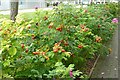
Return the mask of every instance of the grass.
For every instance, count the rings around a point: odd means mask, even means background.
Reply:
[[[25,13],[21,13],[17,14],[21,16],[20,17],[31,19],[35,17],[35,12],[23,12]],[[40,16],[43,16],[46,12],[47,11],[48,13],[52,11],[50,10],[48,10],[41,9],[37,12],[39,13],[40,11]],[[0,18],[8,18],[9,20],[10,16],[9,14],[6,14],[6,15],[0,14]]]
[[[25,19],[27,18],[28,19],[33,19],[35,15],[35,12],[28,12],[24,13],[20,13],[17,15]]]
[[[20,13],[17,15],[25,19],[33,19],[36,15],[36,13],[34,12],[27,12],[23,13]],[[5,18],[10,19],[10,15],[8,14],[5,15],[1,14],[0,15],[0,19],[3,18]],[[40,16],[38,17],[43,16],[44,16],[44,15],[46,11],[44,10],[40,10]],[[47,13],[51,12],[51,10],[46,10],[49,12]]]
[[[11,16],[7,15],[0,14],[0,20],[1,18],[5,18],[9,19],[10,17]]]
[[[21,13],[17,15],[20,15],[21,17],[28,18],[32,19],[34,16],[35,15],[34,12],[27,12],[25,13]],[[0,14],[0,19],[5,18],[10,19],[10,15],[6,15]],[[21,16],[21,14],[22,14],[22,15]]]

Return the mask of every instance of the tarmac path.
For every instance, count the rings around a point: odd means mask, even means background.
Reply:
[[[118,43],[120,43],[120,37],[118,42],[118,28],[117,28],[112,39],[111,46],[112,50],[111,54],[110,54],[105,57],[100,57],[97,64],[96,65],[95,69],[94,70],[91,78],[113,78],[111,79],[116,80],[118,77]]]

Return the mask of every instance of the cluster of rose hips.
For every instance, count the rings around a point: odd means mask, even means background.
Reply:
[[[83,45],[80,45],[79,43],[78,48],[82,49],[80,48],[83,48]]]
[[[55,25],[51,22],[48,27],[49,28],[53,28],[53,25]]]
[[[56,30],[62,32],[64,25],[61,24],[57,29],[56,27]]]
[[[100,26],[102,25],[98,25],[98,28],[102,27]]]
[[[48,16],[44,16],[44,20],[47,20],[48,18]]]
[[[32,54],[37,55],[41,55],[47,60],[49,60],[49,58],[50,57],[46,56],[46,52],[40,51],[42,52],[38,51],[34,51],[36,52],[32,52]],[[25,47],[24,43],[21,43],[21,48],[24,49]],[[28,53],[29,49],[27,48],[26,47],[25,52]]]
[[[102,40],[102,38],[97,36],[96,37],[96,42],[101,42]]]
[[[67,52],[60,46],[61,42],[57,43],[56,42],[53,48],[53,52],[56,53],[59,51],[63,52]]]
[[[85,24],[84,24],[80,25],[80,26],[82,30],[82,31],[86,32],[89,31],[89,28],[86,28]]]
[[[24,43],[21,43],[21,48],[24,49],[25,47]],[[27,54],[29,50],[28,49],[27,47],[25,50],[25,51]]]
[[[56,30],[62,32],[62,30],[64,26],[61,24],[60,26],[56,28]],[[51,22],[48,27],[49,28],[51,29],[51,27],[52,29],[54,24]]]

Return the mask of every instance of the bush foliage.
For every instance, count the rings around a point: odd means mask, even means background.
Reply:
[[[10,78],[15,77],[13,78],[26,77],[30,77],[32,78],[37,77],[46,79],[47,78],[53,78],[57,79],[62,78],[66,78],[70,79],[78,77],[81,78],[86,78],[86,76],[84,72],[83,73],[83,69],[86,64],[87,60],[94,58],[95,55],[103,54],[103,52],[101,52],[101,49],[105,51],[104,55],[105,54],[109,52],[109,50],[104,44],[109,41],[111,40],[114,30],[116,27],[116,23],[113,23],[112,20],[114,17],[114,13],[111,12],[111,10],[107,10],[106,6],[102,5],[95,5],[89,6],[86,8],[76,8],[76,6],[70,5],[64,5],[62,4],[50,11],[46,11],[39,9],[37,9],[32,18],[27,18],[21,15],[17,16],[16,22],[6,19],[1,19],[0,22],[0,43],[1,41],[0,48],[0,55],[2,56],[1,60],[2,70],[2,77],[5,78]]]

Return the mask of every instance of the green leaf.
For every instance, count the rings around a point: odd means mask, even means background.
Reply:
[[[39,71],[34,69],[32,69],[31,72],[35,74],[39,75]]]
[[[7,60],[3,63],[4,67],[11,65],[10,64],[10,60]]]
[[[67,67],[69,68],[73,68],[74,66],[74,64],[71,64]]]
[[[70,57],[70,52],[66,52],[64,53],[66,57]]]
[[[0,55],[3,53],[1,52],[5,49],[0,49]]]
[[[62,62],[58,62],[54,65],[56,66],[60,66],[63,65]]]
[[[16,55],[17,49],[14,47],[10,47],[10,49],[8,51],[10,56],[12,56]]]

